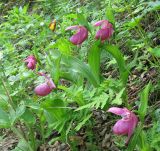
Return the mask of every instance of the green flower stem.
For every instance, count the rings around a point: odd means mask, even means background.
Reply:
[[[8,103],[10,104],[14,111],[16,111],[15,106],[9,92],[7,88],[3,79],[2,77],[2,84],[6,93],[6,94],[8,97]]]

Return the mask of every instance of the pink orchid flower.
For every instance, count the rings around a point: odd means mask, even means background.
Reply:
[[[72,44],[77,45],[79,45],[83,43],[88,37],[88,31],[84,26],[74,25],[76,26],[71,26],[65,29],[68,30],[76,30],[76,35],[75,33],[72,37],[71,35],[70,42],[71,40]]]
[[[53,81],[51,81],[53,80],[49,78],[46,74],[42,73],[37,73],[41,76],[44,76],[46,80],[45,82],[37,86],[34,90],[37,95],[41,96],[45,96],[49,94],[49,92],[50,94],[52,90],[56,88],[56,87]]]
[[[137,117],[134,113],[130,111],[126,108],[110,107],[112,108],[109,108],[108,112],[114,113],[114,114],[122,116],[122,119],[118,120],[114,126],[113,127],[113,132],[118,135],[128,135],[128,137],[126,141],[126,145],[127,145],[131,137],[138,122],[138,118]]]
[[[101,26],[101,29],[98,30],[95,36],[96,39],[100,39],[103,43],[106,39],[107,40],[112,36],[114,29],[113,31],[113,27],[111,23],[110,23],[106,20],[102,20],[97,22],[93,25],[96,26]]]
[[[23,61],[27,63],[27,68],[33,70],[36,68],[36,62],[37,64],[36,58],[32,55],[29,56]]]

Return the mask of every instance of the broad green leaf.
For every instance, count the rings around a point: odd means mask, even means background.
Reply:
[[[96,87],[99,85],[98,78],[97,80],[95,76],[88,65],[76,58],[74,57],[68,56],[66,57],[62,57],[66,60],[63,61],[73,70],[77,71],[77,75],[79,74],[83,75],[83,77],[87,78],[90,82],[91,83]]]
[[[76,74],[71,74],[71,72],[74,73],[70,70],[69,69],[67,73],[67,71],[65,72],[61,72],[61,73],[60,77],[64,79],[68,80],[74,83],[78,83],[78,78],[79,76],[74,75]]]
[[[109,22],[111,22],[114,26],[115,22],[115,18],[113,12],[112,6],[109,4],[106,9],[106,16]]]
[[[66,106],[65,105],[63,101],[59,99],[51,100],[53,99],[49,99],[47,100],[43,102],[42,101],[41,107],[45,109],[46,113],[47,111],[49,115],[50,113],[50,117],[53,119],[58,120],[64,119],[63,118],[65,114],[65,110],[62,108]]]
[[[60,57],[56,59],[55,62],[55,67],[54,72],[55,70],[54,75],[54,81],[57,86],[60,76],[60,67],[61,57]]]
[[[0,128],[8,128],[10,125],[10,120],[8,115],[5,111],[0,108]]]
[[[72,52],[71,47],[71,43],[67,40],[63,38],[59,39],[58,38],[57,45],[57,46],[61,53],[65,55],[71,55],[71,50]]]
[[[26,100],[25,102],[25,106],[31,108],[31,109],[36,111],[39,110],[37,111],[41,110],[39,103],[35,102],[32,101],[34,100]]]
[[[88,62],[91,69],[94,74],[98,80],[99,84],[100,82],[100,56],[101,52],[100,48],[99,48],[97,43],[95,42],[91,48],[90,49],[88,53]]]
[[[12,110],[10,110],[10,116],[12,123],[12,124],[21,117],[24,112],[25,112],[26,108],[27,107],[23,104],[20,104],[16,109],[16,111]]]
[[[22,120],[23,118],[24,122],[27,122],[27,124],[31,124],[31,125],[35,124],[36,120],[34,113],[33,113],[28,109],[26,109],[26,110],[22,116],[21,117]]]
[[[142,92],[141,91],[140,98],[140,103],[138,112],[140,117],[141,121],[144,121],[144,118],[147,112],[148,105],[148,101],[149,93],[151,87],[151,83],[149,83],[149,85],[148,83]]]
[[[29,148],[25,141],[21,140],[20,140],[15,148],[12,150],[10,151],[29,151]]]
[[[120,74],[120,78],[122,81],[124,86],[126,85],[128,78],[129,72],[127,66],[126,66],[124,58],[118,47],[113,45],[107,45],[106,47],[106,51],[110,53],[116,60],[119,68]]]
[[[2,94],[0,94],[0,108],[4,109],[2,110],[7,110],[8,108],[8,97],[6,95]]]

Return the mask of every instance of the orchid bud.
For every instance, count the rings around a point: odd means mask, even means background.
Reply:
[[[65,29],[68,30],[76,30],[76,34],[73,35],[70,39],[70,41],[73,43],[71,44],[78,45],[79,45],[83,43],[88,37],[88,31],[84,26],[80,26],[76,25],[75,26],[71,26]]]
[[[34,70],[36,67],[36,62],[37,64],[36,58],[32,55],[29,56],[23,61],[26,62],[28,70],[29,69]]]
[[[53,81],[51,80],[53,79],[51,79],[43,73],[41,73],[38,75],[44,76],[46,80],[45,82],[37,86],[34,91],[35,91],[36,94],[40,96],[45,96],[49,94],[49,92],[50,94],[52,90],[56,88],[56,87]]]
[[[101,29],[98,30],[95,36],[96,39],[100,39],[103,43],[106,39],[107,40],[112,36],[114,29],[113,31],[113,27],[111,23],[110,23],[106,20],[102,20],[97,22],[93,25],[96,26],[101,26]]]
[[[126,108],[110,107],[112,108],[109,108],[108,112],[114,113],[114,114],[122,116],[122,119],[118,120],[114,126],[113,127],[113,133],[119,135],[128,135],[128,137],[126,141],[126,145],[127,145],[131,137],[138,122],[138,118],[137,117],[134,113],[130,111]]]

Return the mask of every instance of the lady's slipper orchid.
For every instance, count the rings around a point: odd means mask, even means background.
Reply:
[[[126,108],[110,107],[112,108],[109,108],[108,112],[114,113],[114,114],[122,116],[122,119],[118,120],[114,126],[113,127],[113,132],[118,135],[128,135],[128,137],[126,141],[126,145],[127,145],[131,137],[138,122],[138,118],[137,117],[134,113],[130,111]]]
[[[33,70],[36,68],[36,62],[37,64],[36,58],[32,55],[29,56],[23,61],[27,63],[27,68]]]
[[[53,79],[51,79],[46,75],[43,73],[39,73],[40,76],[44,76],[46,80],[45,82],[37,86],[34,91],[35,91],[36,94],[40,96],[45,96],[49,94],[49,92],[50,94],[52,90],[56,88],[56,87],[53,81],[51,80]]]
[[[97,22],[93,25],[96,26],[101,26],[101,29],[98,30],[95,37],[97,39],[99,39],[103,42],[108,39],[110,38],[113,33],[114,29],[113,31],[113,27],[111,23],[110,23],[106,20],[102,20]]]
[[[84,26],[80,26],[76,25],[75,26],[71,26],[65,29],[68,30],[76,30],[77,31],[76,34],[73,35],[70,39],[71,42],[75,45],[80,45],[81,44],[87,39],[88,35],[88,31]]]
[[[49,25],[49,29],[53,31],[54,33],[56,26],[56,20],[53,20]]]

